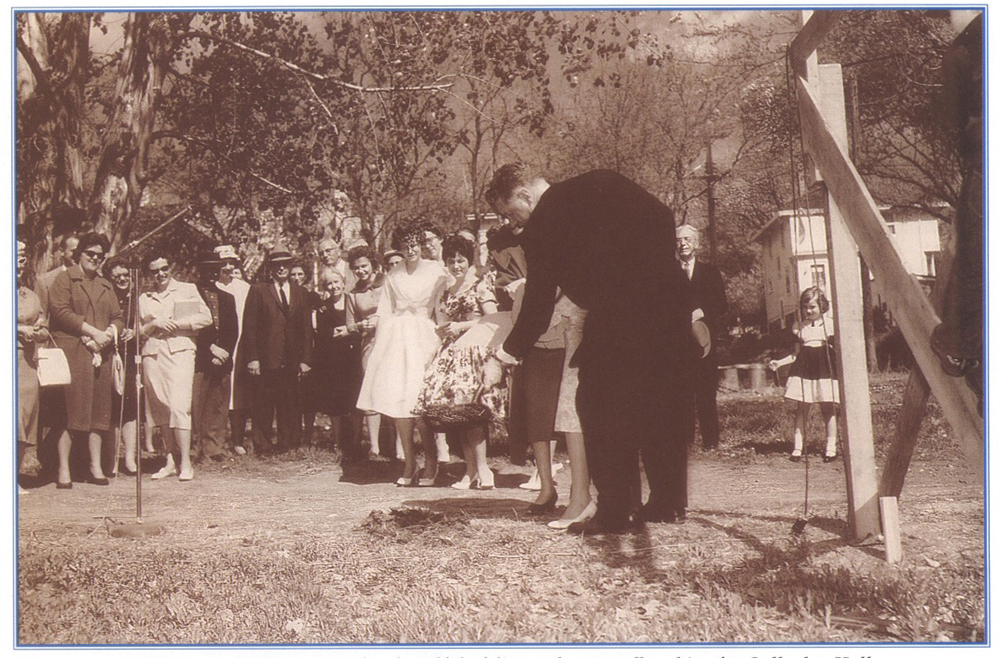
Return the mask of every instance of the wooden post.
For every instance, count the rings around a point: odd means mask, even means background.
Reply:
[[[930,393],[930,387],[920,368],[915,365],[911,370],[903,398],[903,402],[897,417],[895,437],[888,450],[879,487],[880,496],[900,497],[905,479],[912,457]],[[943,251],[937,270],[935,287],[931,294],[931,300],[936,311],[940,312],[949,293],[953,256],[953,252],[950,246]]]
[[[828,189],[843,211],[851,232],[875,277],[880,280],[884,289],[893,292],[887,298],[887,303],[919,366],[953,431],[971,463],[983,474],[983,421],[977,409],[978,397],[963,380],[945,375],[941,368],[940,360],[930,347],[931,332],[940,320],[921,286],[906,270],[889,237],[885,222],[859,174],[830,130],[808,85],[799,80],[798,87],[804,142],[823,172]]]
[[[860,539],[879,533],[879,520],[877,478],[874,453],[869,384],[867,366],[859,256],[854,241],[834,200],[827,194],[826,226],[831,274],[831,283],[841,404],[839,412],[844,445],[848,499],[848,521],[855,538]],[[842,147],[847,148],[847,134],[842,73],[839,63],[818,66],[818,80],[813,87],[817,92],[821,110],[835,138]]]
[[[902,557],[901,538],[897,499],[893,497],[881,497],[879,503],[882,519],[882,531],[884,536],[887,562],[891,564],[898,563]]]

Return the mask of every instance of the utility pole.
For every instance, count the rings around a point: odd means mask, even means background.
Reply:
[[[718,267],[717,251],[716,228],[716,219],[714,189],[714,185],[717,179],[715,175],[711,139],[707,143],[706,167],[707,201],[707,211],[708,223],[707,228],[710,250],[710,262]]]

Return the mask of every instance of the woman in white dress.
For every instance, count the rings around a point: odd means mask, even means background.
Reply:
[[[390,271],[386,276],[377,314],[378,318],[374,342],[357,404],[358,409],[379,413],[394,419],[403,447],[405,465],[402,477],[397,480],[397,485],[432,486],[437,475],[436,445],[414,412],[427,368],[433,359],[440,345],[433,316],[434,310],[448,282],[447,273],[439,263],[421,259],[422,229],[404,228],[394,236],[393,246],[403,252],[404,262]],[[418,476],[413,438],[415,426],[419,433],[425,453],[425,462],[422,476]]]

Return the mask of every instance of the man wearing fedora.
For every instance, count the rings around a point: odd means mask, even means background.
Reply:
[[[268,253],[267,262],[271,281],[253,285],[247,298],[240,349],[246,350],[247,371],[254,380],[254,404],[252,413],[253,441],[255,449],[267,451],[271,444],[270,437],[273,418],[277,415],[276,449],[281,452],[295,447],[300,443],[302,432],[302,415],[299,391],[299,377],[310,370],[312,334],[306,290],[289,279],[290,265],[293,258],[284,246],[277,245]]]
[[[192,415],[193,427],[192,456],[196,461],[206,457],[216,461],[224,459],[229,454],[227,424],[234,353],[238,335],[238,321],[235,297],[215,285],[222,261],[214,250],[200,256],[198,291],[211,311],[212,323],[200,330],[196,340],[195,366]]]
[[[703,336],[700,346],[708,351],[694,366],[694,408],[687,421],[688,442],[693,443],[695,431],[695,415],[700,430],[703,449],[716,449],[719,444],[719,425],[717,404],[718,370],[717,345],[725,326],[728,307],[723,279],[718,268],[697,258],[700,241],[699,230],[685,223],[677,229],[677,256],[690,282],[691,295],[695,309],[692,313],[692,321],[695,327],[703,330],[707,327],[707,336]]]

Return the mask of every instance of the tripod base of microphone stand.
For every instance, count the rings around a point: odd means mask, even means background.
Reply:
[[[137,538],[160,535],[166,533],[166,527],[160,524],[150,523],[135,522],[133,523],[127,523],[117,524],[109,528],[109,534],[115,538]]]

